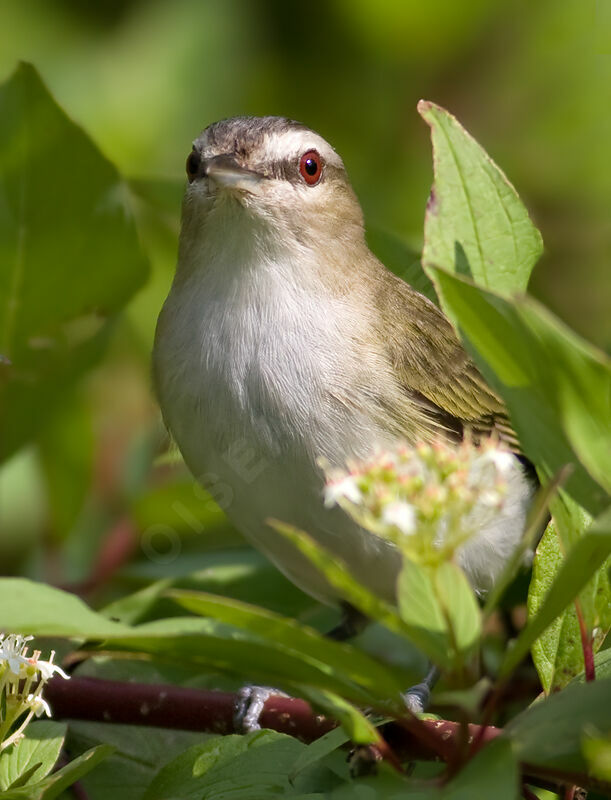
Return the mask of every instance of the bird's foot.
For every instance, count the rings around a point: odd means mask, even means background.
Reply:
[[[243,687],[239,690],[233,718],[236,731],[240,731],[243,733],[250,733],[256,731],[261,730],[260,717],[266,702],[271,696],[277,696],[288,697],[285,693],[275,688],[253,685],[248,685]]]
[[[428,684],[422,682],[410,688],[403,696],[406,707],[412,714],[417,715],[424,713],[429,706],[431,694]]]
[[[423,681],[408,689],[403,696],[404,701],[407,708],[410,712],[416,715],[424,713],[427,709],[430,703],[431,695],[431,691],[438,679],[440,674],[439,670],[436,666],[432,665],[429,670]]]

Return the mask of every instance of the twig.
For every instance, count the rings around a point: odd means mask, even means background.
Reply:
[[[130,683],[73,676],[70,681],[54,678],[49,681],[45,689],[45,697],[50,704],[55,718],[97,721],[229,734],[236,732],[233,719],[236,702],[236,694],[217,691],[202,691],[169,685]],[[313,741],[336,726],[337,722],[313,713],[308,703],[296,698],[273,696],[266,703],[261,716],[261,725],[299,738],[306,742]]]
[[[234,724],[234,714],[237,698],[232,692],[204,691],[166,685],[115,682],[95,678],[73,677],[69,682],[57,677],[51,679],[46,686],[46,698],[50,704],[55,718],[118,723],[226,734],[239,733]],[[447,720],[421,720],[411,715],[383,726],[384,737],[393,752],[404,760],[443,760],[450,763],[464,740],[464,731],[459,723]],[[271,696],[265,704],[260,717],[261,726],[293,736],[308,744],[338,726],[336,721],[315,713],[306,701],[293,697]],[[522,768],[524,781],[563,793],[567,784],[596,788],[611,795],[611,783],[598,781],[585,774],[523,763]],[[471,742],[478,741],[478,750],[503,732],[498,727],[469,724],[468,735]]]

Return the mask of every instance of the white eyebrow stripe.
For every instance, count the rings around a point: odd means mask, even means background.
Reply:
[[[321,136],[310,130],[291,129],[278,134],[274,132],[267,135],[265,142],[266,157],[273,161],[280,161],[284,159],[299,155],[311,149],[315,150],[329,163],[340,168],[344,167],[340,157],[330,145]]]

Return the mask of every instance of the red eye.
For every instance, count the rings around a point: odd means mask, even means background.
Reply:
[[[299,170],[302,177],[308,185],[312,186],[318,183],[321,177],[322,169],[322,159],[316,150],[310,150],[302,155],[300,161]]]

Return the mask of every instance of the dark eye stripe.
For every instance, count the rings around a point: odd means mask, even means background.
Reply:
[[[300,159],[296,156],[278,161],[248,164],[248,168],[270,179],[284,180],[292,184],[303,186],[304,182],[299,169]],[[344,173],[344,170],[328,162],[324,162],[324,173],[323,178],[325,181],[332,180]]]

